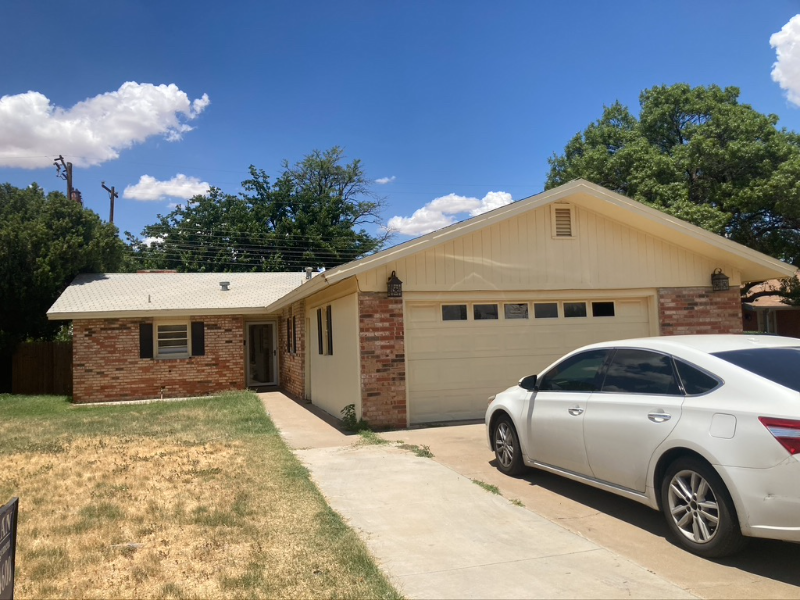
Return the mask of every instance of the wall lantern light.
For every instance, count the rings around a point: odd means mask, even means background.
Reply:
[[[712,289],[714,292],[723,291],[729,291],[729,277],[722,272],[721,268],[717,268],[713,273],[711,277]]]
[[[388,279],[387,284],[387,297],[392,298],[402,298],[402,281],[397,278],[395,271],[392,271],[391,275]]]

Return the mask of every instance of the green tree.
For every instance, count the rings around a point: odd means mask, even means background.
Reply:
[[[323,152],[315,151],[293,166],[284,161],[282,173],[272,185],[265,170],[250,166],[250,178],[241,183],[245,192],[236,197],[213,188],[204,196],[197,196],[165,216],[158,215],[158,222],[144,228],[141,239],[127,233],[130,249],[127,259],[128,268],[174,269],[187,272],[208,271],[276,271],[299,270],[308,266],[329,268],[355,259],[380,249],[387,239],[387,235],[372,235],[363,228],[366,224],[381,225],[380,214],[383,203],[371,190],[359,160],[344,165],[342,148],[335,147]]]
[[[4,183],[0,188],[0,317],[0,354],[7,356],[19,341],[27,338],[50,339],[56,334],[61,324],[48,321],[45,313],[78,273],[114,271],[120,267],[125,248],[114,225],[103,222],[97,214],[68,199],[62,193],[52,192],[46,195],[35,183],[25,190]]]
[[[750,247],[796,265],[800,265],[800,151],[800,139],[797,134],[777,127],[778,119],[775,115],[765,115],[738,101],[739,91],[736,87],[691,87],[685,84],[650,88],[641,93],[638,119],[620,102],[605,108],[601,117],[570,140],[563,153],[552,157],[546,185],[549,189],[576,178],[586,179]]]

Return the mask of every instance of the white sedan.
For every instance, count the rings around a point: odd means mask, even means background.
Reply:
[[[593,344],[570,353],[538,375],[532,375],[492,398],[486,414],[487,436],[501,472],[515,476],[529,465],[633,499],[663,512],[672,532],[683,547],[703,557],[718,557],[734,553],[745,545],[747,536],[800,542],[800,339],[768,336],[707,335],[646,338]]]

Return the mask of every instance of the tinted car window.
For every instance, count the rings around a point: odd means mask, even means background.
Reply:
[[[703,394],[717,387],[720,383],[719,381],[699,369],[677,359],[675,363],[685,391],[687,395],[696,395]]]
[[[800,348],[792,347],[785,347],[781,348],[757,348],[713,353],[713,355],[736,365],[753,373],[796,391],[800,391]]]
[[[609,350],[592,350],[575,355],[566,359],[554,367],[543,376],[538,387],[543,391],[598,391],[598,374],[605,362]]]
[[[679,395],[680,391],[676,380],[671,357],[650,351],[634,349],[618,349],[614,354],[608,366],[602,388],[603,392],[647,394],[662,394]]]

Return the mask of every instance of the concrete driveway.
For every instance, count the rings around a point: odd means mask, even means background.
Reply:
[[[686,598],[800,598],[800,546],[777,542],[754,541],[741,556],[714,562],[695,557],[672,545],[660,514],[634,502],[535,470],[518,479],[504,476],[493,467],[493,454],[486,445],[483,424],[476,424],[397,431],[381,434],[384,439],[429,447],[435,458],[420,458],[396,445],[358,446],[359,436],[345,435],[334,426],[337,421],[307,405],[296,403],[277,392],[259,395],[284,438],[310,470],[316,483],[331,504],[360,534],[379,563],[402,592],[409,598]],[[473,480],[496,486],[503,496],[494,495],[475,484]]]

